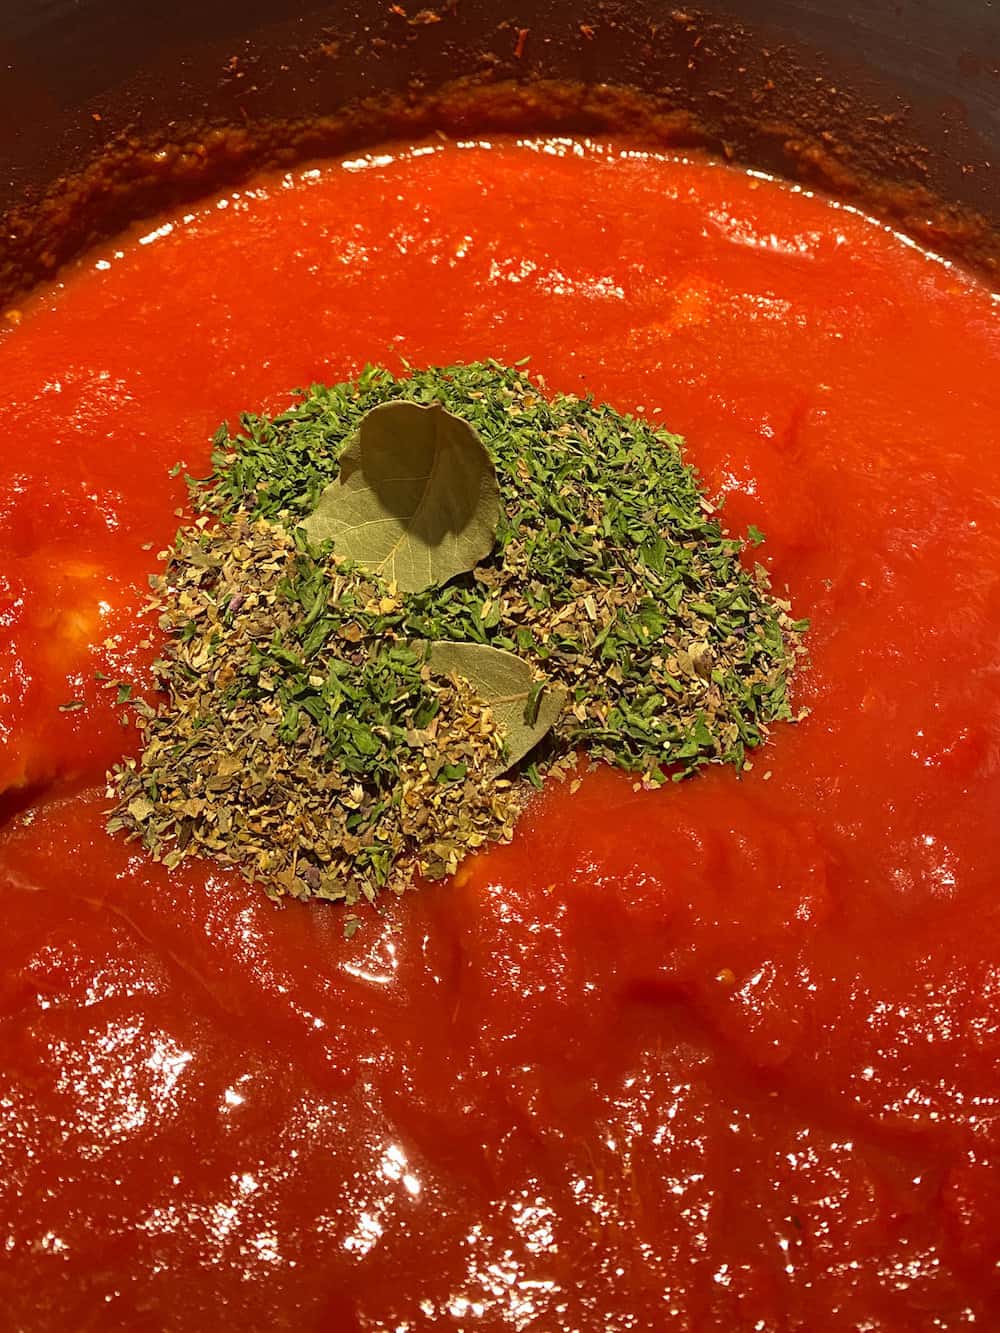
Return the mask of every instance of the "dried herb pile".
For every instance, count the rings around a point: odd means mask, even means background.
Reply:
[[[404,380],[371,368],[354,383],[312,387],[293,408],[274,419],[245,415],[235,436],[219,430],[210,477],[190,484],[196,521],[181,530],[152,591],[168,646],[156,668],[164,700],[137,704],[144,752],[111,774],[112,830],[124,830],[170,865],[191,853],[237,865],[272,894],[347,900],[405,887],[416,870],[430,879],[452,873],[468,850],[510,836],[530,782],[569,771],[580,751],[634,772],[647,785],[690,774],[707,761],[742,765],[775,720],[792,718],[787,689],[804,628],[769,591],[765,572],[740,562],[741,543],[726,536],[675,435],[574,396],[548,396],[521,371],[490,362],[417,372]]]

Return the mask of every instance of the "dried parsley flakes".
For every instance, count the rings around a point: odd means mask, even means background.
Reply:
[[[111,774],[112,829],[124,829],[170,865],[193,853],[238,866],[272,894],[347,900],[405,887],[414,870],[430,878],[452,873],[467,850],[510,837],[529,779],[565,769],[579,751],[640,774],[651,785],[719,760],[741,767],[775,720],[792,718],[786,690],[804,628],[769,591],[765,572],[740,563],[741,543],[726,536],[675,435],[572,396],[547,397],[522,371],[487,362],[418,372],[404,379],[369,368],[356,383],[312,387],[292,409],[273,419],[244,415],[239,434],[217,433],[211,476],[190,486],[198,521],[182,530],[153,591],[169,643],[157,670],[164,697],[158,708],[136,704],[145,749]],[[458,531],[462,523],[432,507],[458,503],[433,467],[445,451],[486,448],[496,477],[470,452],[465,490],[480,563],[450,579],[425,533]],[[433,413],[421,467],[400,471],[381,453],[372,486],[358,471],[370,412],[401,460],[390,404],[442,405],[459,423]],[[357,521],[392,523],[409,514],[396,536],[407,553],[406,592],[382,577],[394,567],[381,549],[367,572],[336,550],[336,534]],[[341,457],[352,460],[349,492],[337,481]],[[410,543],[412,514],[420,514],[421,541]],[[503,776],[512,759],[526,757],[520,774]]]

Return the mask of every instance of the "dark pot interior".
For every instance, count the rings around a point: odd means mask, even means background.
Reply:
[[[17,0],[0,14],[0,215],[0,302],[44,278],[91,241],[163,206],[239,178],[255,167],[432,129],[537,128],[632,131],[667,143],[698,144],[851,197],[936,247],[993,272],[1000,266],[1000,189],[990,161],[1000,145],[1000,22],[990,0],[874,0],[846,5],[835,0],[734,0],[693,9],[649,0],[627,5],[560,0],[503,6],[488,0],[450,0],[438,6],[321,4],[308,0],[177,0],[169,6],[137,7],[122,0]]]

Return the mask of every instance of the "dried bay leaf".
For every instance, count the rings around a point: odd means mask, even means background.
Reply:
[[[433,671],[449,675],[454,674],[468,681],[482,701],[488,704],[501,731],[506,745],[505,769],[517,763],[541,740],[554,724],[566,702],[567,694],[564,689],[547,685],[539,680],[530,664],[512,653],[484,645],[466,642],[436,641],[427,646],[426,660]]]
[[[407,401],[391,401],[369,411],[341,455],[339,478],[324,489],[315,511],[301,525],[314,543],[332,539],[337,553],[395,583],[402,592],[416,592],[441,583],[471,569],[492,551],[500,512],[499,488],[493,463],[474,428],[436,403],[426,407]]]

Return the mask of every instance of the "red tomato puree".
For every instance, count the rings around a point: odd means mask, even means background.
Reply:
[[[706,161],[562,141],[435,144],[263,178],[94,253],[8,319],[0,350],[0,785],[7,788],[0,848],[0,1327],[25,1333],[102,1330],[514,1330],[918,1333],[1000,1325],[1000,326],[991,296],[971,278],[847,207]],[[284,407],[294,386],[354,376],[367,361],[420,365],[490,357],[529,361],[552,389],[587,393],[680,431],[734,531],[758,524],[775,584],[815,626],[795,701],[814,710],[800,726],[779,726],[743,778],[724,769],[651,793],[602,768],[574,795],[555,784],[536,801],[512,845],[475,858],[454,881],[394,900],[345,942],[342,910],[323,904],[277,908],[235,875],[195,863],[170,874],[103,830],[105,769],[137,743],[94,671],[146,686],[159,628],[138,615],[158,550],[171,539],[186,492],[174,461],[203,476],[219,420]]]

